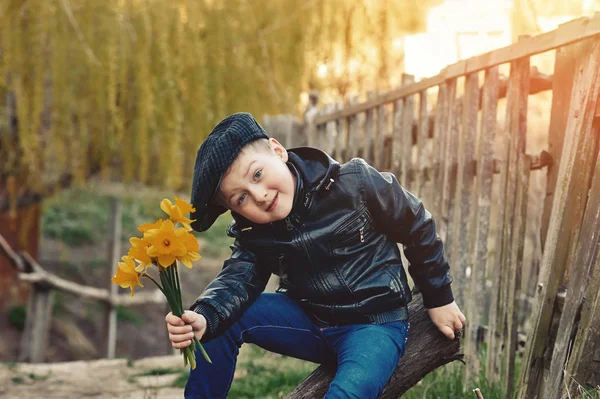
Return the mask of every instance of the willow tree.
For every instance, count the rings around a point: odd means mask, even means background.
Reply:
[[[253,0],[3,0],[0,9],[0,234],[16,239],[10,244],[18,248],[27,248],[28,235],[36,237],[39,212],[26,212],[27,206],[70,184],[84,184],[92,177],[110,181],[133,182],[184,191],[189,188],[196,149],[217,121],[232,112],[247,111],[259,116],[264,114],[299,113],[300,93],[318,88],[339,97],[353,91],[364,91],[367,84],[386,89],[396,74],[389,53],[392,37],[420,27],[424,6],[438,0],[426,0],[417,4],[411,1],[314,0],[300,3],[294,0],[263,1]],[[323,63],[341,67],[340,73],[323,77],[315,77],[316,66]],[[351,70],[357,62],[369,67]]]

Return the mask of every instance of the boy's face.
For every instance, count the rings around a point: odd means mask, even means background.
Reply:
[[[220,185],[221,197],[228,208],[255,223],[264,224],[283,219],[288,216],[292,208],[296,186],[295,176],[291,173],[286,164],[288,157],[287,151],[277,140],[270,138],[269,143],[272,150],[252,148],[245,149],[233,163],[228,172],[223,178]]]

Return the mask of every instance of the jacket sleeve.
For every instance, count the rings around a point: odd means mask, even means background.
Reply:
[[[231,247],[232,251],[231,257],[225,261],[222,269],[212,282],[208,285],[199,298],[190,306],[190,310],[203,315],[207,321],[207,329],[200,342],[204,343],[220,335],[235,322],[264,290],[271,274],[268,269],[259,267],[254,253],[246,249],[236,240]]]
[[[424,304],[427,309],[442,306],[450,303],[454,300],[450,284],[452,279],[449,273],[449,265],[444,254],[444,246],[436,231],[435,223],[431,215],[424,207],[420,199],[402,187],[395,176],[391,173],[378,171],[360,159],[359,166],[362,172],[365,193],[369,210],[374,219],[376,227],[390,238],[404,246],[404,254],[410,263],[408,270],[415,283],[420,289],[423,295]]]

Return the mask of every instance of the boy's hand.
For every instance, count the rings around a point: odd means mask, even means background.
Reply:
[[[200,340],[205,332],[206,328],[206,320],[204,316],[189,310],[185,310],[181,319],[170,312],[165,318],[167,324],[167,328],[169,332],[169,339],[171,340],[173,348],[177,349],[181,349],[191,345],[194,334]]]
[[[449,339],[455,339],[455,331],[461,330],[466,319],[455,302],[439,307],[428,309],[429,316],[438,329]]]

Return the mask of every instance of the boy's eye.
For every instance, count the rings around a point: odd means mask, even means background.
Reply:
[[[246,195],[247,194],[242,194],[238,199],[237,204],[238,206],[242,204],[245,199]]]
[[[262,173],[262,169],[260,169],[256,171],[254,175],[254,179],[257,180],[261,177]]]

